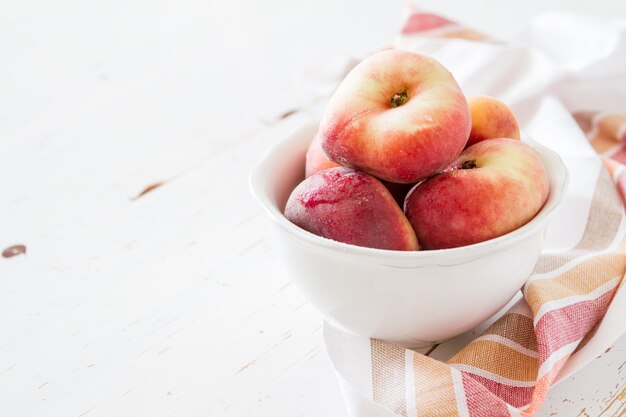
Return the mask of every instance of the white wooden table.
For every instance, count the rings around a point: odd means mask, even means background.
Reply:
[[[75,0],[8,2],[0,4],[0,203],[0,251],[17,244],[25,246],[26,254],[0,258],[0,410],[1,416],[345,416],[339,389],[321,344],[321,317],[305,303],[265,243],[264,219],[246,186],[249,169],[267,147],[299,125],[308,116],[302,110],[281,119],[281,115],[305,107],[316,99],[296,82],[307,66],[348,54],[359,56],[387,44],[401,23],[404,2],[322,1],[182,1],[156,2],[144,0],[79,1]],[[513,36],[530,14],[551,5],[538,1],[525,2],[515,22],[502,22],[515,6],[494,10],[487,0],[470,4],[448,0],[429,7],[503,36]],[[606,1],[598,12],[608,14],[621,11],[619,1]]]

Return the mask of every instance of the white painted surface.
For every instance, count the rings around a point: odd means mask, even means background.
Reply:
[[[266,246],[264,220],[247,190],[248,170],[266,148],[307,118],[299,113],[279,122],[278,115],[312,101],[306,90],[292,88],[302,66],[348,54],[359,55],[389,43],[401,21],[403,1],[363,2],[213,1],[152,2],[145,0],[118,1],[35,0],[0,3],[0,176],[4,192],[0,193],[0,249],[19,243],[27,245],[27,255],[0,260],[0,406],[2,416],[344,416],[339,387],[321,347],[321,318],[303,300]],[[465,24],[502,30],[503,38],[520,29],[527,12],[506,23],[480,10],[490,10],[500,17],[505,10],[485,0],[470,5],[449,1],[426,6],[455,17],[463,12]],[[623,1],[604,1],[582,6],[606,14],[624,13]],[[144,188],[161,180],[166,184],[133,201]]]

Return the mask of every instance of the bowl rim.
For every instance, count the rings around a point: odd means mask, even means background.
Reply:
[[[393,261],[415,261],[428,264],[444,261],[448,264],[452,260],[469,257],[477,257],[507,248],[533,235],[547,226],[561,204],[569,183],[569,174],[566,167],[558,153],[534,140],[522,131],[521,140],[530,145],[539,152],[551,182],[556,179],[556,189],[550,188],[548,199],[537,215],[527,223],[519,228],[504,235],[485,241],[455,248],[411,251],[402,251],[372,248],[349,244],[316,235],[297,226],[288,220],[268,195],[268,173],[283,159],[279,157],[299,141],[303,141],[302,136],[317,129],[319,122],[314,120],[304,123],[296,130],[269,148],[251,170],[249,178],[249,186],[252,193],[272,220],[286,232],[299,241],[316,247],[345,255],[365,256],[374,260]]]

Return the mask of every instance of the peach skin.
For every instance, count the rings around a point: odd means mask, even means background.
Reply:
[[[345,243],[373,248],[405,251],[418,250],[418,243],[413,229],[402,211],[386,187],[377,179],[364,173],[343,167],[338,167],[320,171],[301,182],[292,192],[287,202],[284,212],[286,218],[301,228],[319,236]]]
[[[305,173],[305,179],[320,171],[327,169],[342,166],[332,161],[323,153],[321,146],[321,134],[317,133],[310,144],[306,154]],[[380,180],[390,192],[400,207],[403,207],[405,197],[414,184],[401,184]]]
[[[504,103],[492,97],[486,96],[474,96],[467,99],[471,113],[472,125],[470,135],[466,147],[467,147],[486,139],[501,138],[520,139],[520,132],[517,120],[511,109]]]
[[[538,153],[530,146],[517,140],[501,138],[484,140],[466,149],[453,164],[441,173],[419,184],[408,195],[405,204],[405,212],[415,231],[421,246],[425,249],[443,249],[469,245],[491,239],[515,230],[530,221],[542,208],[548,197],[549,185],[547,173]]]
[[[461,153],[469,137],[471,122],[467,102],[456,81],[444,66],[432,58],[408,51],[390,49],[380,52],[359,63],[345,78],[332,97],[320,124],[323,151],[330,159],[342,165],[363,171],[378,178],[397,183],[415,183],[436,173],[447,166]]]

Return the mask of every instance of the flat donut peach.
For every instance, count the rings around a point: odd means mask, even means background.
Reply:
[[[471,120],[467,102],[456,81],[445,67],[432,58],[412,52],[392,49],[380,52],[362,61],[349,73],[333,95],[321,122],[322,148],[330,159],[342,165],[363,171],[379,178],[396,183],[414,183],[431,176],[450,164],[461,153],[468,139],[471,127]]]
[[[450,167],[416,186],[405,199],[405,213],[410,221],[423,248],[430,249],[443,249],[465,246],[495,238],[515,230],[530,221],[542,208],[549,194],[549,177],[538,152],[527,144],[512,138],[485,139],[466,149]]]
[[[367,174],[343,167],[337,167],[320,171],[301,182],[293,191],[289,198],[284,211],[285,217],[301,228],[317,235],[344,243],[373,248],[393,250],[418,250],[419,246],[411,225],[387,188],[377,179]]]

